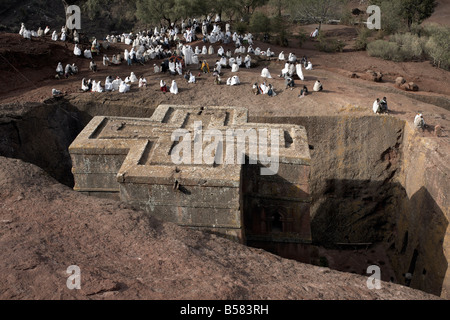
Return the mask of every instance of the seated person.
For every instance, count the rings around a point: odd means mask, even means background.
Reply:
[[[300,92],[301,93],[297,96],[301,98],[307,95],[308,94],[308,90],[306,86],[307,85],[304,85]]]
[[[93,72],[97,72],[98,68],[97,70],[97,66],[94,60],[91,60],[90,63],[90,68],[89,66],[90,70],[92,70]]]
[[[295,86],[294,79],[290,77],[288,77],[285,79],[286,89],[288,88],[292,88],[290,89],[293,90],[294,84]]]
[[[386,113],[388,112],[387,99],[388,98],[384,97],[383,98],[380,102],[380,112],[382,113]]]
[[[420,113],[418,113],[415,118],[414,121],[414,125],[416,129],[421,129],[423,131],[426,125],[422,114]]]
[[[260,94],[260,90],[258,84],[256,83],[254,83],[252,87],[252,91],[254,95],[256,95]]]
[[[323,89],[323,87],[320,81],[321,80],[317,80],[314,85],[313,90],[317,92],[322,91]]]

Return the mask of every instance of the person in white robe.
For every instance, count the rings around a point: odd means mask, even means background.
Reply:
[[[43,37],[44,33],[44,32],[40,26],[37,32],[37,36],[39,37]]]
[[[203,55],[207,55],[208,54],[208,50],[206,46],[204,45],[202,48],[202,50],[201,54]]]
[[[85,79],[87,78],[83,78],[82,81],[81,89],[84,93],[85,92],[89,91],[89,84],[87,80]]]
[[[235,64],[236,60],[234,57],[231,57],[228,62],[229,67],[232,68],[233,64]]]
[[[97,84],[96,88],[96,92],[101,93],[103,92],[103,87],[101,85],[101,81],[98,81]]]
[[[140,77],[139,82],[139,88],[142,88],[147,87],[147,82],[146,78]]]
[[[297,56],[296,58],[295,54],[291,53],[289,53],[289,56],[288,61],[292,63],[295,63],[297,60]]]
[[[103,65],[105,66],[109,66],[110,64],[110,59],[106,56],[108,55],[104,54],[103,59]]]
[[[311,61],[308,61],[308,63],[305,69],[306,70],[313,70],[313,67]]]
[[[92,59],[92,53],[89,49],[85,49],[84,52],[84,57],[88,59]]]
[[[154,73],[160,73],[161,71],[160,67],[158,65],[154,64]]]
[[[422,114],[420,113],[418,113],[415,117],[414,121],[414,125],[416,129],[422,129],[422,131],[423,131],[426,125]]]
[[[76,66],[74,62],[71,67],[72,73],[74,74],[78,74],[78,70],[79,71],[77,66]]]
[[[52,39],[53,41],[57,41],[58,39],[58,35],[56,30],[54,31],[53,31],[52,35]]]
[[[174,61],[169,61],[169,72],[173,75],[174,75],[178,72],[175,70],[176,66],[176,65]]]
[[[274,56],[274,54],[270,49],[269,47],[266,52],[266,56],[269,58],[273,56]]]
[[[97,66],[94,60],[93,59],[90,61],[90,65],[89,67],[91,71],[96,72],[98,71]]]
[[[247,55],[244,60],[244,64],[247,69],[249,69],[251,66],[251,59],[250,55]]]
[[[296,72],[296,68],[294,63],[289,63],[289,68],[288,75],[289,77],[293,77]]]
[[[380,99],[378,98],[374,101],[373,106],[373,111],[375,114],[380,113],[381,109],[380,111]]]
[[[232,57],[232,53],[230,49],[228,49],[226,53],[226,56],[228,59]]]
[[[192,73],[191,71],[190,73],[188,83],[196,83],[196,79],[195,77]]]
[[[94,80],[92,80],[91,92],[96,92],[97,86],[97,82]]]
[[[297,75],[299,78],[299,79],[303,81],[304,80],[304,76],[302,70],[302,65],[301,63],[297,63],[296,66],[296,71]]]
[[[56,73],[61,76],[64,74],[64,70],[61,62],[59,62],[56,69]]]
[[[178,94],[178,88],[177,84],[175,80],[172,80],[172,83],[169,91],[173,94]]]
[[[256,53],[255,52],[252,46],[253,45],[249,45],[247,49],[247,53],[252,54]]]
[[[121,93],[125,93],[130,91],[130,86],[126,83],[124,82],[126,81],[122,81],[120,84],[119,88],[119,92]]]
[[[264,81],[260,86],[260,90],[261,94],[267,94],[267,93],[269,89],[269,88]]]
[[[219,61],[221,66],[227,66],[227,58],[224,56],[223,55]]]
[[[81,50],[78,46],[79,45],[75,44],[74,51],[73,51],[75,56],[81,57],[80,56],[82,55],[82,51]]]
[[[64,70],[64,75],[67,79],[70,75],[73,75],[72,68],[73,67],[69,64],[66,64],[66,66]]]
[[[21,23],[21,27],[19,31],[19,35],[23,36],[24,32],[26,29],[25,24],[23,23]]]
[[[289,71],[290,64],[287,62],[286,62],[284,67],[281,71],[281,73],[280,77],[284,77],[284,78],[288,75]]]
[[[32,34],[33,33],[29,30],[25,29],[23,33],[23,38],[26,39],[31,40]]]
[[[194,51],[195,55],[198,55],[202,53],[202,51],[197,47],[199,46],[196,46]]]
[[[51,28],[50,30],[49,26],[46,26],[45,30],[44,31],[44,35],[46,35],[50,32]]]
[[[239,66],[243,65],[242,64],[242,58],[239,54],[236,58],[236,62],[238,65]]]
[[[62,96],[62,92],[61,91],[54,88],[53,87],[52,92],[53,97],[57,98],[61,96]]]
[[[130,82],[133,83],[137,83],[139,81],[134,72],[131,72],[130,77]]]
[[[225,52],[222,46],[221,45],[217,52],[218,56],[220,56],[224,55]]]
[[[260,55],[261,54],[261,50],[258,46],[254,51],[255,56],[256,55]]]
[[[178,62],[177,60],[176,64],[176,68],[175,68],[177,73],[180,75],[184,74],[183,73],[183,70],[181,62]]]
[[[193,51],[191,46],[184,46],[184,50],[183,55],[184,53],[185,64],[188,65],[193,64],[193,58],[192,60],[193,55]]]
[[[65,32],[62,32],[61,35],[60,40],[62,41],[66,41],[66,39],[67,37]]]
[[[321,82],[319,81],[321,80],[316,80],[316,81],[313,87],[313,91],[314,91],[318,92],[323,90],[323,87]]]
[[[316,28],[312,33],[311,31],[310,37],[313,38],[317,37],[319,32],[319,28]]]
[[[235,85],[239,85],[240,84],[240,80],[238,76],[235,76],[231,77],[231,84],[230,84],[231,86]]]
[[[272,78],[272,77],[267,67],[264,67],[261,72],[261,77],[268,78]]]
[[[123,82],[121,78],[120,77],[116,77],[116,79],[112,81],[113,92],[114,91],[118,91],[120,87],[120,84]]]
[[[227,85],[231,86],[231,77],[227,78],[226,86]]]
[[[279,54],[278,59],[280,61],[284,61],[285,60],[285,56],[283,51]]]
[[[232,65],[232,69],[231,72],[238,72],[239,70],[239,66],[236,62]]]
[[[120,63],[117,58],[116,55],[113,55],[111,61],[111,62],[113,65],[117,65],[120,64]]]
[[[212,45],[210,45],[208,50],[208,54],[211,55],[215,54],[214,53],[214,49]]]
[[[112,77],[108,76],[105,80],[105,91],[108,92],[112,91],[113,90]]]

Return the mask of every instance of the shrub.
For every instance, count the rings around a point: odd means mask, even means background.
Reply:
[[[424,40],[418,36],[410,33],[406,33],[404,34],[396,34],[392,36],[389,41],[381,40],[377,40],[370,43],[367,47],[368,53],[372,56],[379,57],[386,60],[401,61],[407,61],[415,59],[421,59],[423,55],[424,49]]]
[[[253,33],[266,33],[270,32],[271,28],[271,22],[269,17],[268,17],[264,14],[260,12],[255,12],[251,17],[249,25],[250,31]]]
[[[401,61],[400,56],[400,51],[399,47],[396,43],[383,40],[376,40],[368,44],[367,49],[369,55],[372,56],[381,58],[387,60]]]
[[[319,33],[319,34],[318,38],[317,36],[318,42],[316,46],[319,51],[327,52],[331,53],[332,52],[342,52],[344,47],[345,47],[345,43],[335,38],[329,38]]]
[[[297,37],[297,38],[299,41],[299,47],[302,47],[304,43],[308,38],[308,35],[302,31],[301,31]]]
[[[352,26],[355,24],[355,19],[352,14],[349,10],[346,10],[342,15],[340,19],[341,23],[341,24],[345,25]]]
[[[372,33],[370,29],[364,27],[357,30],[358,34],[358,36],[355,42],[354,46],[356,50],[366,50],[368,42],[368,38],[371,34]]]
[[[248,28],[247,24],[244,22],[237,22],[234,24],[234,28],[235,30],[238,34],[242,34],[246,33],[246,32]]]
[[[432,35],[428,40],[425,45],[425,51],[428,56],[433,60],[433,64],[441,68],[448,70],[450,69],[450,51],[449,42],[450,34],[445,32]]]
[[[422,57],[423,51],[424,41],[417,35],[409,33],[403,34],[396,34],[391,37],[390,41],[396,43],[399,47],[402,56],[404,60],[401,61],[416,59]]]

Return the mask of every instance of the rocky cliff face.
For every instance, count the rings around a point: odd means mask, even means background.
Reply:
[[[401,169],[396,180],[404,189],[396,191],[404,193],[404,196],[398,195],[395,216],[395,230],[388,253],[398,274],[411,273],[411,279],[406,279],[401,282],[411,286],[450,299],[450,283],[448,265],[450,258],[448,251],[450,244],[448,227],[450,214],[450,197],[449,173],[450,155],[440,150],[435,140],[424,138],[408,124],[405,124],[405,136],[402,147],[403,160]]]
[[[307,129],[312,156],[311,189],[313,200],[311,211],[313,243],[329,248],[339,248],[341,243],[364,243],[381,244],[389,263],[381,268],[386,272],[393,271],[394,281],[444,297],[448,297],[449,287],[448,262],[450,258],[447,253],[449,247],[448,228],[449,214],[449,191],[448,177],[450,158],[444,151],[439,149],[435,140],[423,137],[407,123],[396,118],[381,116],[346,117],[334,116],[327,117],[311,116],[311,117],[260,119],[257,121],[293,123],[304,125]]]

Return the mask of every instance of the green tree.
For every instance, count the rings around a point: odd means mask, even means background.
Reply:
[[[417,23],[419,24],[432,15],[436,6],[437,6],[436,0],[401,0],[402,6],[402,14],[407,23],[408,29],[410,30],[412,24]]]
[[[293,0],[289,2],[288,9],[290,13],[293,20],[301,21],[307,23],[320,23],[325,22],[332,19],[339,19],[341,16],[347,2],[346,0]]]
[[[146,23],[161,25],[165,21],[169,25],[173,22],[177,22],[185,14],[183,6],[180,6],[180,1],[176,0],[137,0],[136,5],[136,16],[141,20]]]
[[[410,32],[412,24],[421,24],[426,19],[432,15],[437,4],[436,0],[372,0],[371,4],[380,6],[381,10],[382,28],[389,33],[397,32],[402,28],[398,25],[402,23],[407,26],[407,27]]]
[[[262,33],[269,33],[271,30],[270,18],[265,15],[264,13],[260,12],[255,12],[251,17],[249,25],[250,31],[257,34]]]

